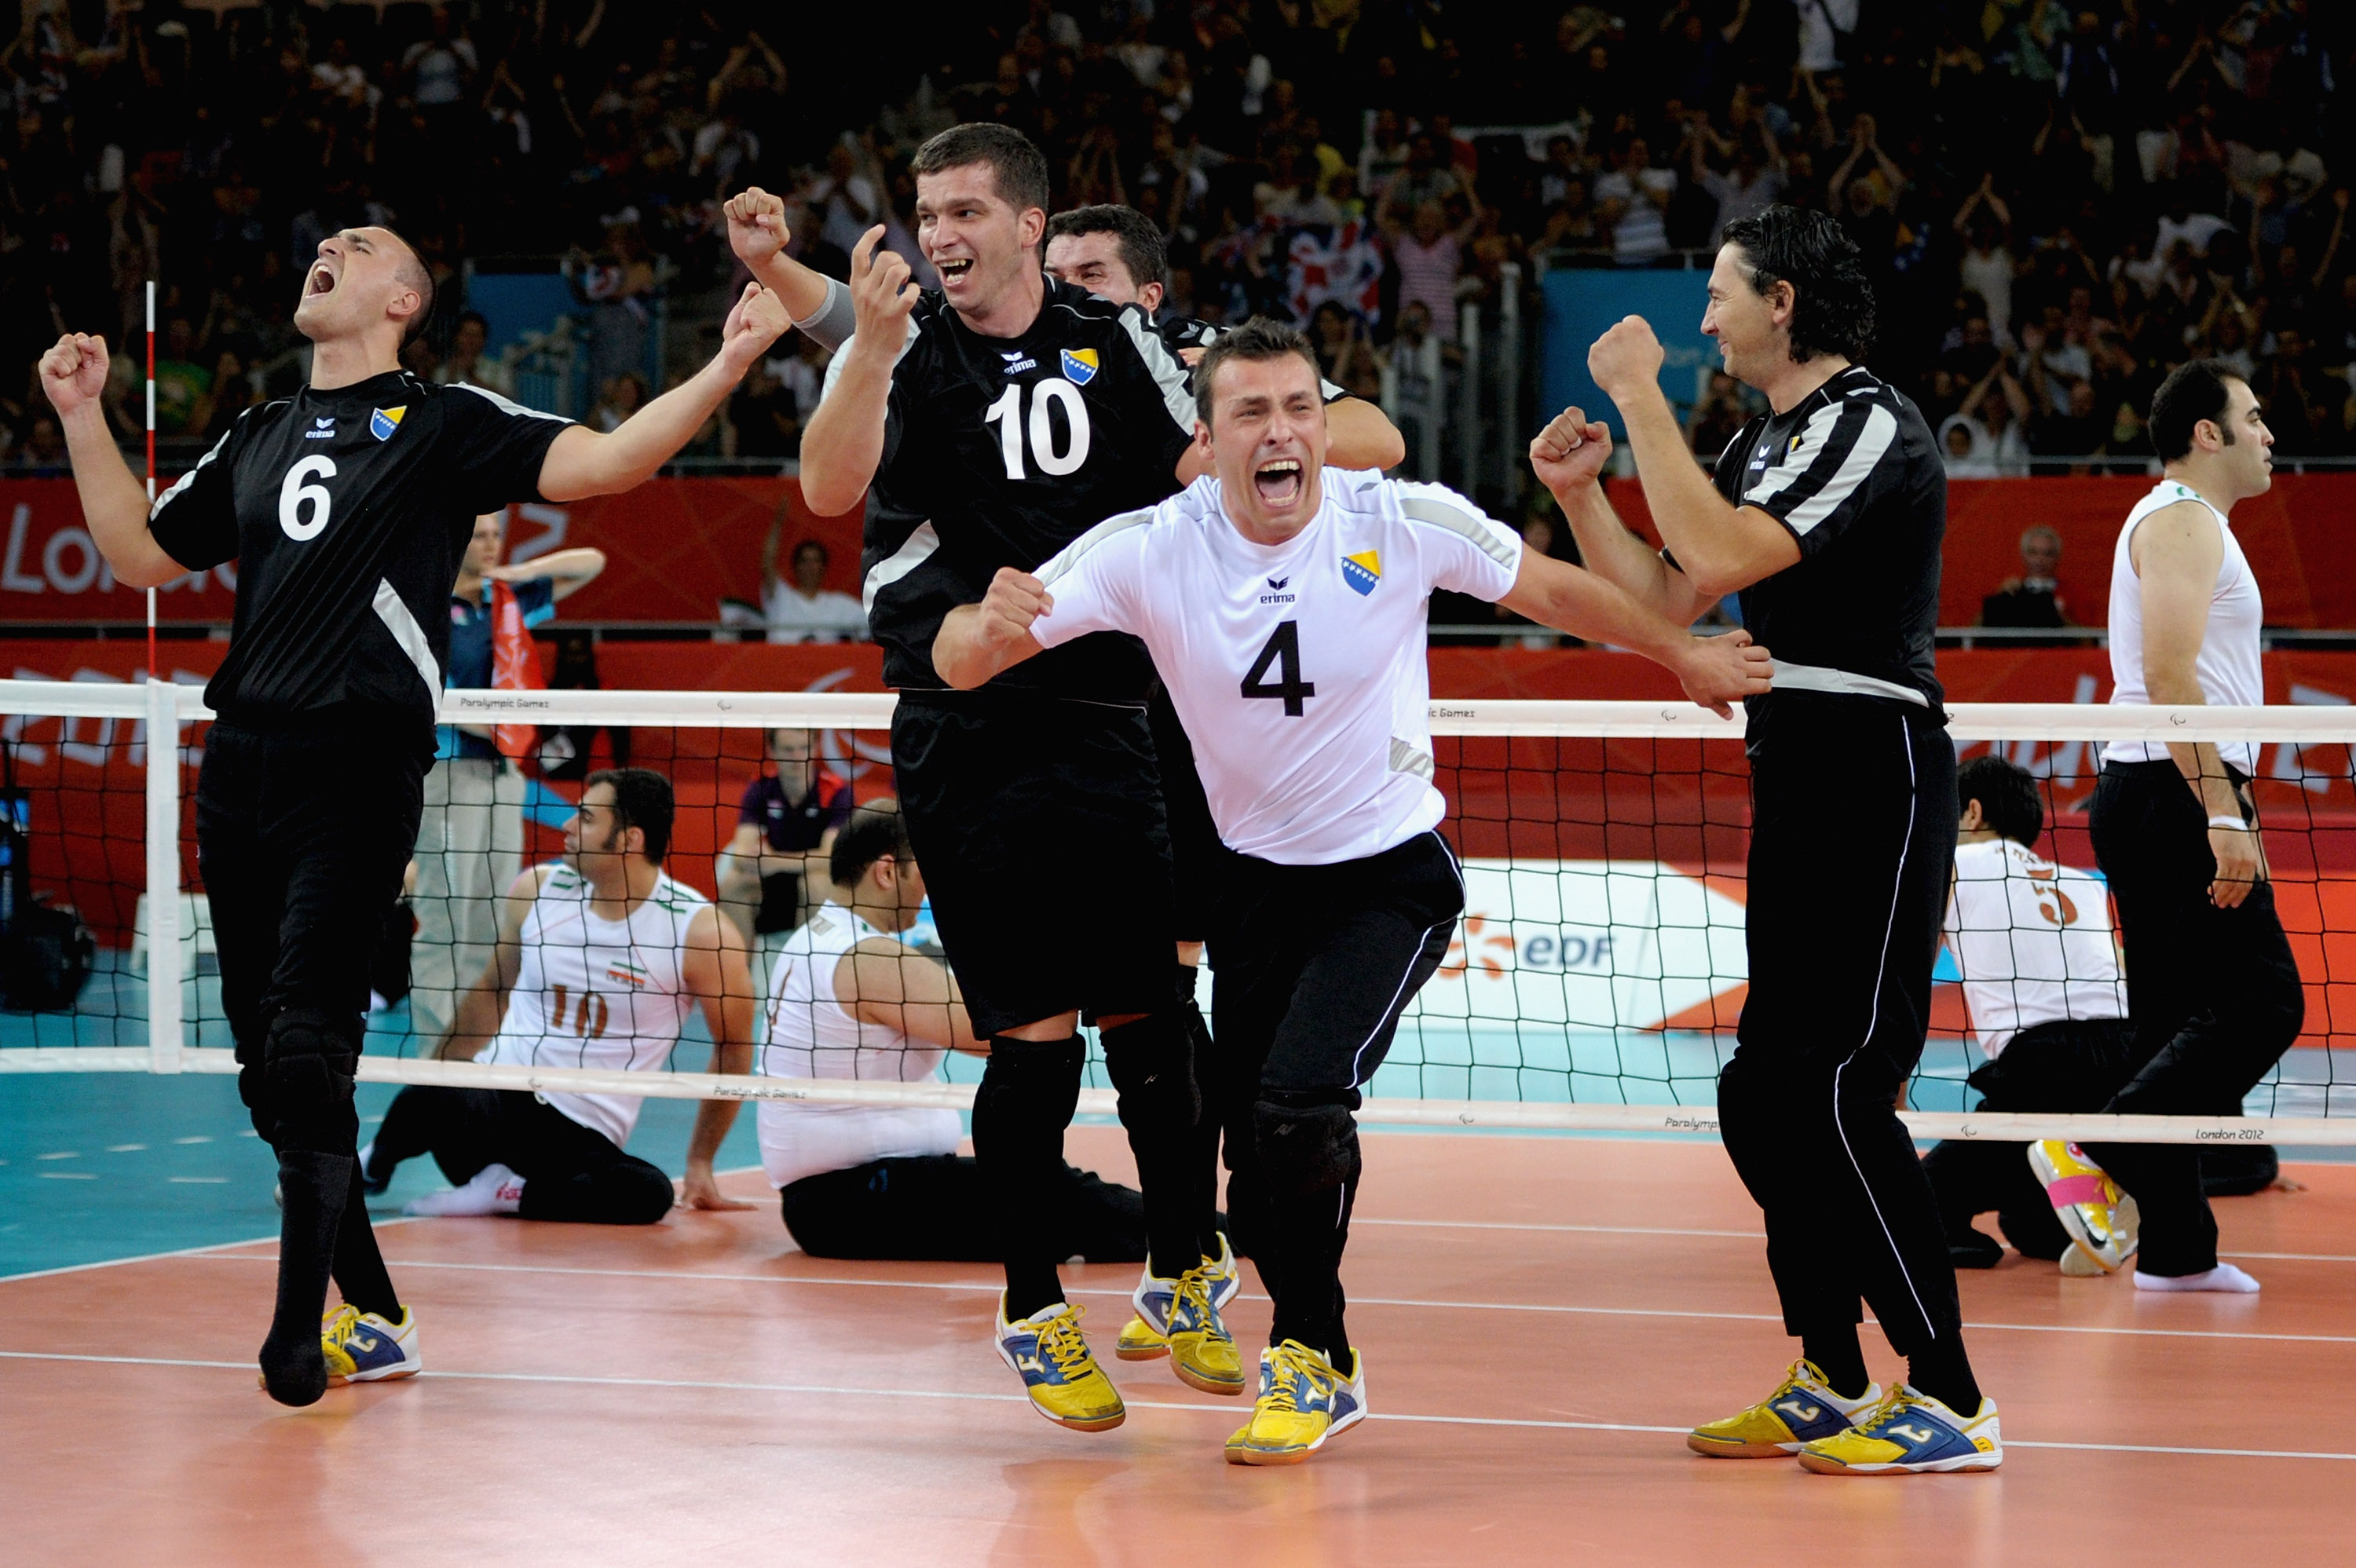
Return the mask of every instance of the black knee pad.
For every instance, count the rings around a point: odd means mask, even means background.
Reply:
[[[996,1139],[997,1135],[1049,1134],[1058,1138],[1076,1113],[1085,1058],[1085,1042],[1076,1035],[1056,1040],[1041,1042],[996,1035],[974,1103],[973,1125],[978,1153]]]
[[[1295,1105],[1263,1097],[1253,1105],[1254,1140],[1258,1187],[1271,1200],[1298,1199],[1355,1182],[1362,1167],[1356,1124],[1349,1107],[1333,1101]]]
[[[283,1145],[347,1154],[349,1148],[337,1148],[339,1125],[350,1118],[359,1041],[330,1015],[315,1009],[289,1008],[272,1019],[263,1042],[263,1077]]]
[[[1162,1012],[1102,1030],[1108,1073],[1119,1095],[1123,1124],[1145,1120],[1156,1125],[1193,1128],[1203,1108],[1194,1075],[1193,1026],[1177,1012]]]

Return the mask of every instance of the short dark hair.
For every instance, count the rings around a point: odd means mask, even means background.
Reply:
[[[455,327],[463,327],[470,322],[483,328],[487,337],[489,330],[489,324],[487,317],[481,312],[471,310],[461,311],[455,324]]]
[[[806,537],[795,544],[788,556],[788,560],[797,560],[806,550],[816,549],[825,561],[831,563],[831,549],[824,541],[814,537]]]
[[[895,799],[883,797],[862,805],[837,833],[830,852],[829,875],[837,887],[854,886],[877,861],[888,856],[905,861],[914,859],[905,821]]]
[[[616,816],[623,828],[638,827],[644,835],[644,858],[649,862],[660,866],[667,855],[675,816],[675,800],[671,783],[661,773],[644,768],[629,767],[592,772],[584,781],[584,792],[603,783],[613,789]]]
[[[1725,226],[1722,243],[1737,247],[1750,270],[1752,288],[1764,298],[1778,282],[1790,282],[1796,294],[1789,329],[1793,361],[1804,364],[1821,352],[1861,362],[1876,332],[1876,298],[1863,268],[1860,251],[1830,215],[1778,204]]]
[[[2193,450],[2195,426],[2203,420],[2218,423],[2224,444],[2233,445],[2236,435],[2225,420],[2231,399],[2227,381],[2244,379],[2227,361],[2202,357],[2179,366],[2166,377],[2153,396],[2147,421],[2148,437],[2158,457],[2165,463],[2179,461]]]
[[[2043,830],[2044,810],[2035,778],[2025,769],[2001,756],[1992,753],[1971,759],[1957,769],[1958,811],[1974,800],[1979,801],[1984,823],[2002,837],[2031,848]]]
[[[1313,347],[1306,335],[1290,325],[1263,316],[1253,316],[1242,325],[1215,337],[1193,373],[1192,383],[1198,416],[1205,425],[1212,422],[1213,386],[1218,368],[1229,360],[1267,361],[1298,354],[1322,381],[1322,370]]]
[[[398,269],[397,274],[404,284],[417,290],[422,297],[419,308],[404,325],[400,344],[404,347],[422,335],[430,322],[435,304],[435,287],[431,271],[415,244],[397,231],[386,227],[385,231],[392,235],[408,252],[409,261]]]
[[[1044,240],[1110,232],[1116,239],[1122,263],[1138,289],[1157,283],[1167,288],[1169,281],[1166,246],[1161,230],[1151,220],[1133,208],[1119,204],[1097,204],[1055,214],[1048,220]]]
[[[930,137],[919,148],[909,167],[915,177],[976,164],[989,165],[997,194],[1019,213],[1033,207],[1044,211],[1051,200],[1048,167],[1044,156],[1032,141],[1017,129],[996,123],[977,122],[957,124]]]

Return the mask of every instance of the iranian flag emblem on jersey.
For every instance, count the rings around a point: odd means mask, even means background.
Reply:
[[[618,960],[610,965],[606,972],[607,977],[631,987],[642,988],[651,984],[651,976],[643,967],[626,960]]]

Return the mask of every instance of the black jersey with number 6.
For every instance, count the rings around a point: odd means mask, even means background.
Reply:
[[[870,628],[885,651],[884,679],[896,688],[941,688],[929,655],[941,621],[952,607],[980,601],[999,568],[1033,571],[1106,517],[1153,504],[1178,489],[1174,469],[1192,436],[1194,416],[1186,374],[1141,313],[1048,278],[1041,314],[1019,338],[990,338],[972,333],[936,290],[920,297],[892,378],[883,453],[867,498],[862,570]],[[1153,682],[1152,667],[1135,638],[1104,634],[1024,663],[990,685],[1090,700],[1142,703]]]
[[[148,528],[166,554],[193,571],[237,560],[237,599],[230,651],[207,688],[207,702],[224,719],[254,729],[372,720],[412,723],[428,746],[448,655],[448,598],[477,515],[538,496],[538,475],[551,443],[572,421],[530,410],[472,386],[428,384],[405,372],[390,372],[327,391],[312,388],[246,412],[192,470],[156,499]]]

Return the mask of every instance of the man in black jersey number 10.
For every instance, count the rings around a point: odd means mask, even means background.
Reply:
[[[1913,402],[1858,364],[1873,336],[1875,299],[1854,245],[1829,217],[1778,205],[1729,225],[1709,281],[1702,331],[1717,339],[1727,372],[1764,393],[1771,411],[1746,423],[1706,476],[1686,447],[1659,381],[1665,351],[1645,321],[1627,316],[1590,348],[1590,374],[1621,410],[1651,510],[1667,547],[1656,553],[1620,524],[1597,481],[1612,443],[1607,429],[1570,409],[1532,443],[1533,466],[1564,508],[1587,564],[1676,621],[1739,592],[1743,624],[1777,655],[1772,691],[1746,702],[1752,807],[1747,871],[1748,993],[1718,1096],[1726,1150],[1764,1214],[1769,1264],[1801,1357],[1765,1401],[1691,1432],[1688,1446],[1714,1457],[1796,1457],[1810,1471],[1848,1475],[1994,1469],[2002,1462],[1997,1408],[1979,1390],[1965,1350],[1954,1271],[1934,1198],[1895,1103],[1925,1043],[1932,975],[1956,840],[1955,763],[1933,661],[1946,481],[1933,438]],[[1869,1381],[1858,1342],[1861,1296],[1911,1372],[1886,1395]],[[1830,859],[1822,824],[1828,799],[1843,813],[1842,847]]]
[[[432,385],[399,369],[399,349],[428,318],[434,283],[412,246],[390,229],[368,226],[327,237],[305,277],[294,325],[315,345],[311,381],[293,397],[252,409],[151,508],[102,420],[108,355],[100,338],[70,333],[42,357],[41,382],[61,417],[88,528],[122,583],[150,588],[235,558],[241,568],[230,645],[205,696],[215,712],[196,790],[198,852],[219,947],[222,1000],[236,1043],[241,1098],[278,1157],[284,1207],[275,1313],[260,1354],[262,1386],[282,1403],[310,1404],[333,1382],[406,1377],[421,1367],[416,1322],[396,1296],[371,1232],[357,1172],[353,1089],[372,945],[413,851],[448,649],[447,600],[477,516],[519,501],[574,499],[631,489],[679,450],[789,323],[774,294],[750,284],[727,318],[715,360],[606,434],[464,384]],[[321,1322],[330,1273],[345,1306]]]
[[[1024,136],[1000,124],[964,124],[938,133],[915,157],[918,240],[943,286],[919,291],[903,261],[863,239],[852,256],[852,333],[828,369],[828,387],[804,443],[802,493],[820,515],[848,510],[865,493],[863,594],[889,684],[901,690],[892,732],[896,784],[944,945],[990,1059],[972,1115],[975,1151],[999,1226],[1007,1277],[996,1346],[1043,1416],[1076,1430],[1106,1430],[1124,1418],[1120,1396],[1093,1360],[1059,1282],[1051,1205],[1066,1181],[1061,1150],[1085,1061],[1080,1019],[1096,1022],[1140,1173],[1151,1257],[1136,1296],[1143,1334],[1125,1354],[1168,1358],[1175,1375],[1205,1392],[1241,1393],[1244,1371],[1217,1310],[1239,1277],[1214,1227],[1211,1169],[1199,1150],[1193,1017],[1175,996],[1170,837],[1147,709],[1154,668],[1135,637],[1086,637],[975,692],[951,691],[930,660],[935,634],[951,609],[980,600],[1000,567],[1032,571],[1106,516],[1154,504],[1196,474],[1185,372],[1141,313],[1049,278],[1039,266],[1049,188],[1044,159]],[[769,257],[755,275],[796,281]]]

